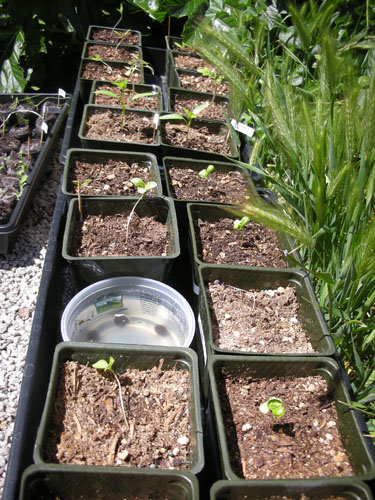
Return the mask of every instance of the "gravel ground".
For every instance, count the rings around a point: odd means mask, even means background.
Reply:
[[[62,171],[62,167],[58,161],[58,150],[52,161],[53,167],[51,171],[47,173],[45,180],[41,185],[37,196],[22,227],[13,252],[7,255],[0,255],[0,415],[0,497],[2,496],[19,395],[23,373],[23,369],[33,317],[46,250],[50,226]]]

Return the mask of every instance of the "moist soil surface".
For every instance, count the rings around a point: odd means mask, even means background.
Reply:
[[[121,373],[117,373],[120,382],[126,423],[122,414],[118,386],[112,374],[101,372],[87,365],[81,365],[74,361],[66,361],[60,365],[58,389],[44,457],[48,463],[162,468],[187,469],[191,458],[189,405],[190,395],[190,374],[179,367],[162,369],[162,359],[159,365],[147,370],[127,369]]]
[[[130,31],[124,30],[126,31],[109,29],[94,28],[91,33],[91,40],[118,44],[120,42],[121,44],[136,45],[140,44],[139,35]]]
[[[276,232],[273,230],[257,223],[251,222],[244,227],[243,235],[241,230],[234,230],[233,225],[234,219],[225,217],[211,222],[199,219],[197,226],[197,241],[199,258],[206,263],[242,265],[278,268],[285,268],[286,264],[282,257],[282,249],[279,248]]]
[[[225,82],[216,83],[213,79],[204,76],[197,73],[186,73],[179,71],[177,71],[180,82],[181,87],[190,90],[203,92],[212,93],[220,95],[229,95],[230,91],[229,85]]]
[[[200,168],[195,168],[192,163],[192,168],[174,167],[172,166],[168,167],[168,179],[172,196],[177,199],[183,200],[206,201],[220,203],[238,203],[247,198],[248,193],[246,180],[239,170],[231,170],[229,165],[227,171],[217,169],[209,175],[208,182],[199,176],[199,171],[205,167],[202,164]]]
[[[193,111],[195,107],[208,101],[209,106],[199,113],[199,117],[205,119],[211,119],[225,121],[224,110],[229,116],[229,107],[227,101],[220,101],[216,95],[215,100],[209,99],[205,96],[199,96],[194,95],[194,97],[182,95],[183,94],[175,94],[171,96],[171,111],[182,114],[186,113],[185,112],[184,108]]]
[[[125,63],[118,63],[114,62],[105,64],[103,62],[93,61],[83,61],[80,77],[84,79],[93,80],[98,80],[117,81],[128,80],[129,82],[140,83],[141,79],[140,74],[136,72],[131,74],[129,72],[130,67]]]
[[[130,99],[134,96],[141,93],[148,93],[151,89],[137,91],[137,87],[134,92],[131,86],[125,89],[125,102],[129,102],[129,107],[134,108],[138,108],[157,111],[159,108],[159,100],[158,96],[151,96],[141,97],[131,100]],[[93,104],[97,105],[114,106],[121,106],[122,98],[120,88],[112,84],[103,82],[104,83],[98,83],[96,87],[96,91],[108,91],[117,95],[117,98],[111,96],[93,93]]]
[[[85,125],[84,136],[90,139],[94,139],[135,143],[156,144],[157,140],[153,120],[153,115],[138,114],[128,110],[126,110],[124,121],[122,125],[121,109],[90,109],[87,115],[87,120]]]
[[[191,124],[190,129],[183,123],[179,121],[170,122],[161,120],[161,134],[163,143],[171,146],[180,147],[222,155],[233,156],[231,149],[226,139],[226,130],[224,127],[220,128],[222,124],[211,122],[204,124],[197,122]]]
[[[126,245],[126,229],[130,211],[129,212],[110,215],[90,215],[84,216],[83,222],[77,222],[73,238],[71,251],[73,256],[81,257],[132,256],[164,256],[168,255],[168,230],[166,226],[155,217],[144,216],[140,217],[135,213],[132,217],[129,225],[128,240]]]
[[[214,66],[198,56],[194,55],[186,54],[180,54],[174,53],[173,55],[174,63],[175,67],[191,70],[195,70],[196,71],[200,69],[207,68],[210,70],[214,69]]]
[[[78,181],[80,185],[80,191],[82,195],[99,195],[138,196],[138,190],[130,180],[134,178],[140,178],[146,183],[152,180],[151,174],[149,168],[141,165],[137,162],[129,163],[125,161],[121,161],[110,159],[98,162],[91,159],[86,159],[82,156],[82,160],[75,160],[70,171],[68,186],[68,192],[78,194],[78,185],[73,183],[73,181]],[[154,189],[146,193],[146,196],[153,193]],[[88,179],[90,181],[85,184]]]
[[[256,379],[246,375],[240,376],[224,373],[218,380],[218,385],[226,435],[232,468],[237,475],[246,479],[277,479],[352,476],[353,472],[341,440],[337,425],[337,416],[335,406],[330,399],[326,382],[321,376]],[[272,397],[281,398],[286,414],[277,420],[271,413],[263,415],[258,406]]]
[[[213,338],[214,343],[223,350],[262,353],[311,353],[315,352],[298,317],[299,305],[294,286],[280,287],[273,290],[243,290],[217,280],[207,285],[207,296],[210,310]]]
[[[98,55],[102,60],[110,61],[133,62],[137,60],[137,56],[139,56],[139,53],[137,49],[126,48],[122,46],[116,46],[97,44],[88,44],[85,55],[86,58],[93,58]]]

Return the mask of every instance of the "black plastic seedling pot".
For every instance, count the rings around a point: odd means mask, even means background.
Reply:
[[[100,500],[109,499],[114,500],[135,499],[144,494],[144,498],[167,498],[171,500],[199,500],[199,488],[197,478],[192,474],[188,472],[157,470],[123,470],[120,475],[115,471],[105,471],[89,466],[83,471],[70,466],[46,465],[33,465],[26,469],[23,475],[19,500],[33,500],[45,498],[83,498],[93,500]]]
[[[241,479],[233,470],[227,442],[225,426],[217,382],[224,374],[247,376],[252,379],[272,379],[270,378],[321,376],[326,380],[330,399],[334,402],[338,418],[338,427],[344,447],[349,457],[354,474],[349,479],[353,478],[368,481],[374,479],[375,469],[373,446],[369,438],[364,437],[366,426],[360,414],[348,406],[351,402],[349,394],[339,366],[333,359],[321,357],[314,358],[281,356],[277,357],[243,356],[224,356],[220,355],[211,357],[208,361],[208,368],[210,384],[210,397],[212,401],[214,427],[217,434],[222,478],[233,480]],[[305,478],[319,483],[332,480],[339,485],[341,478]],[[288,483],[292,486],[296,480],[288,478]],[[287,479],[282,477],[282,471],[279,471],[279,479]],[[348,481],[347,476],[341,480]]]
[[[127,89],[133,90],[133,86],[136,94],[150,93],[152,92],[156,94],[153,97],[157,99],[157,104],[153,110],[154,111],[163,111],[163,103],[162,92],[160,86],[156,85],[137,84],[127,83]],[[99,105],[96,101],[96,96],[95,92],[100,91],[103,84],[107,84],[111,89],[112,92],[116,92],[116,87],[118,91],[119,89],[112,82],[99,80],[95,80],[93,81],[88,104]],[[142,109],[138,103],[141,101],[135,99],[130,102],[130,107],[138,109]],[[110,104],[115,107],[121,106],[121,101],[117,99],[116,104]]]
[[[233,267],[227,267],[216,265],[202,265],[199,269],[199,311],[204,338],[207,349],[211,354],[253,354],[269,356],[277,355],[288,356],[302,355],[307,356],[332,356],[335,352],[334,343],[328,331],[327,325],[317,302],[309,277],[304,271],[295,269],[245,269],[241,266]],[[273,354],[269,353],[246,352],[239,350],[228,350],[218,347],[212,330],[213,316],[210,310],[208,299],[209,293],[207,289],[208,283],[217,281],[236,288],[246,290],[274,290],[280,287],[293,286],[299,305],[298,318],[314,349],[315,353],[293,353],[281,352]],[[249,335],[256,335],[256,331],[254,334],[249,332]]]
[[[62,191],[67,197],[71,198],[77,196],[76,190],[73,184],[74,179],[72,173],[76,162],[83,162],[106,165],[108,161],[125,162],[129,164],[137,163],[140,168],[140,172],[139,177],[143,178],[141,170],[147,169],[150,175],[150,180],[156,182],[157,187],[151,191],[151,195],[163,196],[161,177],[156,157],[152,154],[146,153],[137,153],[102,150],[80,149],[70,149],[67,153],[63,175],[62,187]],[[124,189],[123,195],[126,196],[126,192]],[[106,195],[103,192],[101,196]]]
[[[31,202],[42,179],[50,165],[49,161],[58,139],[69,108],[70,98],[64,98],[60,97],[56,94],[0,94],[0,103],[30,103],[36,106],[35,111],[41,114],[48,113],[49,107],[43,106],[46,101],[54,103],[50,112],[56,114],[56,118],[52,127],[50,127],[45,135],[45,141],[37,157],[21,194],[8,221],[0,225],[0,254],[7,254],[11,251],[16,241],[22,223],[26,215]]]
[[[96,106],[92,105],[85,105],[79,130],[78,136],[83,147],[87,149],[103,149],[138,152],[157,154],[159,152],[160,144],[159,134],[157,128],[157,123],[155,123],[157,114],[155,112],[137,109],[128,108],[126,112],[129,113],[130,112],[139,115],[140,119],[145,117],[151,120],[155,128],[149,127],[149,134],[152,139],[152,143],[148,144],[141,142],[127,142],[126,139],[122,141],[113,140],[106,138],[101,139],[97,138],[88,138],[86,135],[86,125],[88,117],[91,113],[101,113],[108,109],[113,113],[121,114],[121,107]],[[126,119],[126,113],[125,114],[125,121]]]
[[[169,253],[165,256],[148,256],[144,257],[132,256],[76,257],[72,255],[72,240],[75,228],[80,219],[77,199],[72,199],[69,205],[63,242],[62,255],[71,265],[77,286],[82,287],[103,279],[120,276],[136,276],[149,278],[165,282],[167,279],[172,265],[180,253],[180,248],[176,214],[173,202],[170,198],[151,197],[142,199],[139,203],[136,210],[138,217],[147,216],[156,216],[168,227]],[[98,214],[107,215],[123,212],[129,213],[138,199],[134,197],[88,197],[82,200],[83,214]]]
[[[45,450],[55,404],[59,377],[59,365],[66,361],[76,361],[80,364],[91,366],[101,359],[108,359],[111,355],[114,359],[114,369],[118,375],[127,369],[147,370],[161,366],[161,370],[169,369],[186,371],[190,372],[189,405],[190,433],[190,453],[188,457],[187,470],[193,474],[197,474],[203,469],[204,463],[203,438],[200,408],[200,399],[197,357],[194,351],[188,348],[183,348],[144,346],[127,346],[123,344],[93,344],[64,342],[57,345],[54,356],[46,401],[36,439],[34,451],[34,460],[36,464],[46,463]],[[103,472],[107,470],[115,476],[121,476],[124,470],[130,471],[141,470],[137,467],[105,466],[90,467],[99,472]],[[76,465],[76,470],[82,472],[88,467],[84,465]]]
[[[136,30],[131,30],[116,28],[115,29],[107,26],[90,25],[88,29],[86,38],[88,41],[103,42],[108,42],[110,38],[103,39],[99,39],[95,38],[95,32],[105,30],[108,32],[109,37],[112,37],[113,34],[118,35],[118,39],[115,43],[121,42],[121,36],[124,36],[129,33],[138,39],[136,43],[129,44],[129,42],[120,43],[121,46],[122,44],[129,45],[134,45],[141,46],[142,42],[141,32]]]
[[[337,480],[333,479],[327,482],[323,479],[319,482],[312,480],[295,480],[292,484],[286,480],[255,480],[251,482],[242,480],[223,480],[215,482],[211,488],[210,493],[210,500],[265,500],[274,497],[276,493],[279,498],[287,498],[291,500],[299,500],[302,498],[312,498],[315,500],[324,500],[328,498],[341,498],[347,500],[372,500],[373,497],[369,487],[361,481],[352,478]]]

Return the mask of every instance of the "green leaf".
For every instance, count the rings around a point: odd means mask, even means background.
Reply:
[[[169,120],[179,119],[183,120],[184,119],[183,115],[174,113],[171,114],[159,116],[159,120]]]
[[[195,115],[199,115],[203,110],[207,108],[210,104],[209,102],[204,102],[194,108],[192,113]]]
[[[105,95],[111,97],[112,97],[119,100],[120,98],[120,96],[119,96],[113,92],[105,90],[100,90],[93,92],[98,95]]]
[[[101,359],[92,365],[93,368],[98,369],[108,370],[111,366],[112,365],[105,360],[106,359]],[[110,359],[111,361],[111,358]]]
[[[21,65],[20,60],[23,53],[25,39],[23,30],[21,28],[17,33],[14,43],[12,52],[9,58],[4,61],[1,69],[0,84],[0,93],[6,93],[23,92],[31,74],[31,69],[25,78],[24,70]]]

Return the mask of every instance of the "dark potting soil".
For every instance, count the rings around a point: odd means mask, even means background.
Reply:
[[[217,94],[222,95],[229,95],[230,91],[229,85],[225,82],[216,83],[213,79],[204,76],[199,74],[186,74],[182,72],[177,72],[180,80],[181,87],[187,89],[195,91],[205,92]]]
[[[230,170],[230,165],[227,172],[216,170],[209,175],[208,182],[199,176],[199,169],[194,168],[181,168],[177,167],[168,167],[169,182],[171,191],[176,199],[184,200],[207,201],[222,203],[238,203],[247,198],[248,192],[246,186],[247,182],[243,175],[237,170]]]
[[[78,194],[78,185],[73,183],[73,181],[79,181],[81,194],[86,195],[107,195],[138,196],[137,189],[131,181],[134,178],[140,178],[146,183],[152,180],[149,168],[143,166],[136,162],[132,163],[110,159],[103,161],[96,161],[89,159],[82,158],[82,160],[75,160],[72,166],[70,173],[68,187],[69,192],[73,192]],[[152,195],[152,190],[145,195]],[[90,182],[85,184],[85,180]]]
[[[167,122],[163,120],[161,123],[161,130],[162,140],[164,144],[218,154],[233,156],[227,140],[226,128],[219,129],[218,123],[212,122],[208,124],[201,124],[197,122],[191,124],[190,129],[183,123],[175,122]]]
[[[207,295],[210,311],[213,335],[213,340],[219,348],[231,351],[238,351],[260,353],[311,353],[315,352],[301,323],[298,316],[299,305],[294,286],[280,287],[273,290],[243,290],[217,280],[207,285]]]
[[[200,57],[199,56],[184,54],[173,54],[174,63],[175,67],[191,70],[195,70],[195,71],[200,69],[207,68],[210,70],[214,69],[214,65],[210,64]]]
[[[94,94],[93,100],[93,104],[97,105],[116,106],[121,106],[121,89],[114,85],[108,83],[102,82],[104,83],[98,83],[96,87],[96,91],[108,91],[113,93],[117,95],[119,99],[106,95]],[[133,96],[137,94],[132,88],[125,88],[125,102],[130,102],[128,107],[135,108],[139,108],[149,110],[153,110],[157,111],[159,108],[159,100],[157,96],[153,96],[141,97],[136,99],[130,100]]]
[[[105,63],[97,61],[83,61],[80,77],[84,79],[95,80],[95,79],[99,80],[116,81],[128,80],[129,82],[140,83],[141,79],[140,74],[136,72],[131,74],[129,73],[130,67],[126,64],[113,62],[105,64]]]
[[[82,365],[68,360],[60,365],[57,395],[45,451],[45,460],[50,463],[93,465],[187,469],[191,459],[191,444],[189,408],[190,392],[190,374],[180,366],[163,369],[163,359],[159,365],[147,370],[127,369],[121,373],[117,373],[120,383],[126,422],[123,417],[117,383],[110,373],[106,374],[86,365]]]
[[[129,217],[129,212],[111,215],[90,215],[84,216],[83,222],[77,222],[74,234],[71,251],[73,256],[82,257],[119,256],[164,256],[168,255],[168,231],[167,226],[153,217],[140,217],[135,213],[132,217],[129,225],[128,240],[126,244],[126,229]]]
[[[185,112],[184,108],[193,111],[195,107],[205,102],[209,102],[209,106],[199,113],[199,117],[205,119],[211,119],[225,121],[224,111],[229,115],[229,107],[227,102],[219,102],[216,96],[216,100],[211,99],[213,98],[208,99],[207,96],[197,97],[198,96],[190,97],[176,94],[171,96],[171,111],[182,114],[186,113]]]
[[[122,44],[135,45],[140,43],[139,35],[137,33],[133,33],[129,31],[125,31],[109,29],[101,28],[94,28],[91,33],[91,40],[111,43]]]
[[[213,222],[211,222],[199,219],[197,223],[197,232],[198,250],[200,258],[206,263],[223,264],[243,265],[264,267],[285,268],[286,264],[282,257],[282,251],[279,247],[276,232],[273,230],[257,223],[251,222],[244,227],[244,231],[233,229],[234,218],[224,217]]]
[[[278,479],[353,476],[353,471],[341,440],[337,425],[337,414],[334,404],[330,399],[326,382],[321,376],[256,379],[246,375],[238,376],[224,372],[218,380],[218,384],[226,435],[232,467],[235,473],[243,479]],[[277,420],[271,413],[263,415],[258,406],[272,397],[281,398],[286,414]]]
[[[139,53],[136,49],[126,48],[123,46],[115,46],[100,44],[89,44],[85,53],[85,57],[89,58],[93,58],[97,56],[101,58],[102,60],[107,61],[133,62],[137,60]]]
[[[121,110],[115,109],[95,109],[89,111],[87,115],[87,120],[85,125],[84,136],[90,139],[94,139],[135,143],[155,144],[157,141],[155,127],[153,121],[152,116],[142,114],[138,114],[127,110],[125,114],[124,122],[122,125]]]

